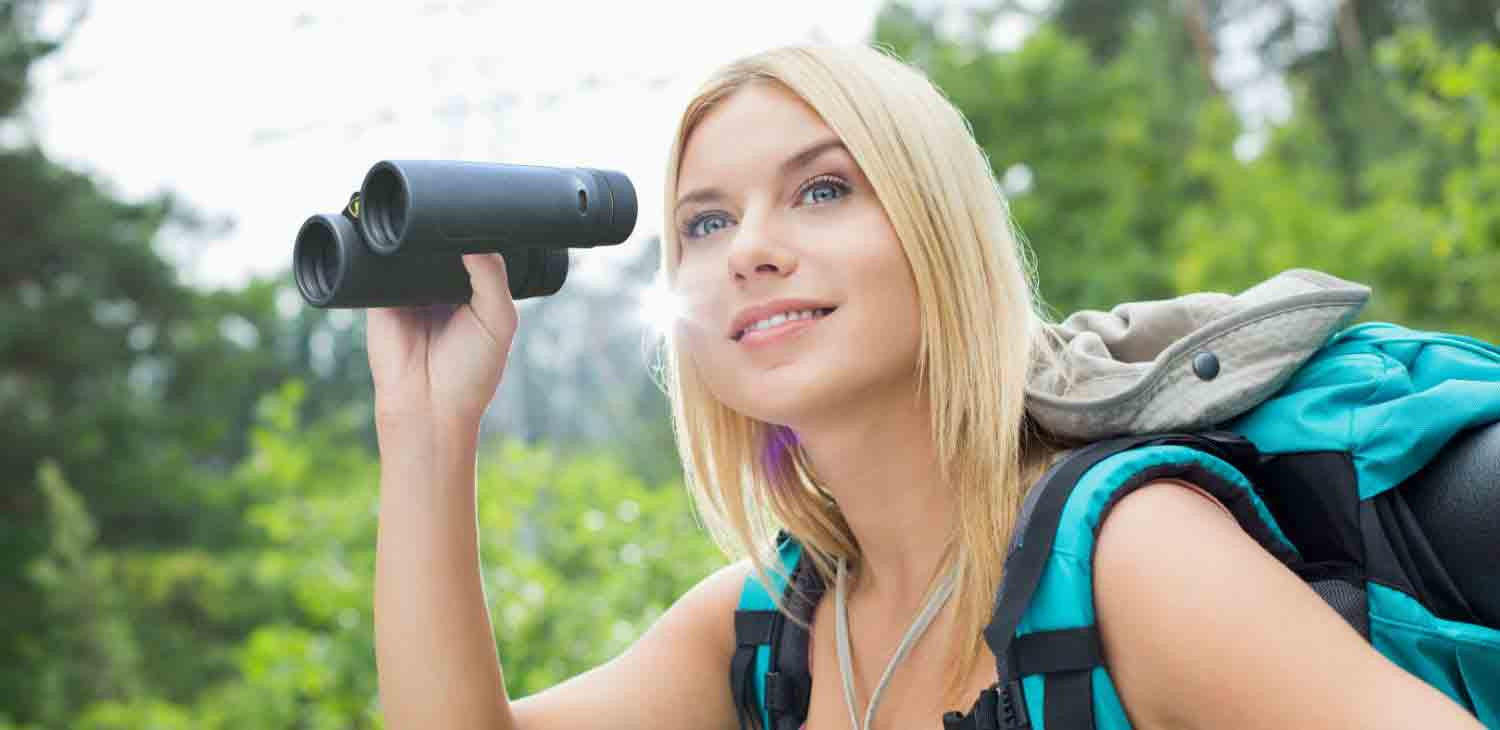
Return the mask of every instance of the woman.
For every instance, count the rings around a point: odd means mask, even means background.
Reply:
[[[738,725],[726,673],[735,644],[732,616],[747,575],[767,580],[777,524],[802,543],[837,600],[821,601],[812,615],[810,730],[933,728],[996,680],[994,659],[981,637],[1022,496],[1053,454],[1025,417],[1023,387],[1030,365],[1050,355],[1025,258],[987,160],[958,111],[917,71],[870,47],[798,46],[746,58],[716,73],[686,108],[669,156],[662,266],[685,311],[666,338],[666,377],[685,474],[703,519],[727,554],[747,556],[689,590],[629,651],[591,671],[519,702],[507,700],[483,599],[474,527],[474,462],[479,419],[500,381],[517,321],[500,256],[465,256],[474,298],[458,310],[370,310],[367,333],[383,459],[376,592],[377,655],[383,706],[391,728],[499,728],[567,730],[585,727],[733,730]],[[1099,622],[1110,671],[1135,727],[1479,727],[1460,707],[1380,656],[1306,586],[1247,536],[1217,503],[1189,483],[1161,481],[1122,499],[1100,533],[1095,559]]]

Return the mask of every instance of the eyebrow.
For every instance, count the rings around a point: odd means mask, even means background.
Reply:
[[[840,138],[829,138],[814,143],[783,162],[779,170],[780,174],[784,175],[810,163],[825,152],[836,148],[849,152]],[[689,203],[708,202],[721,199],[726,196],[720,189],[711,187],[696,190],[681,197],[674,208],[674,212]]]

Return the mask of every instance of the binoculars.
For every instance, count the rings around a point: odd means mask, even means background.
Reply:
[[[462,254],[496,252],[504,256],[512,299],[551,295],[560,289],[567,276],[568,249],[620,244],[630,236],[637,218],[637,198],[627,176],[616,171],[460,161],[386,161],[375,163],[341,213],[312,215],[300,226],[293,248],[293,275],[304,301],[318,308],[360,308],[467,302],[472,293]]]

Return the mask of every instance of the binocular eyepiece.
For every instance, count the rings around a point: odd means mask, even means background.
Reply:
[[[374,164],[342,213],[311,215],[298,230],[293,253],[293,275],[304,300],[318,308],[355,308],[467,302],[472,293],[462,254],[496,252],[504,256],[513,300],[550,295],[561,289],[568,271],[568,249],[620,244],[630,236],[638,215],[634,187],[625,175],[615,171],[459,161],[382,161]]]

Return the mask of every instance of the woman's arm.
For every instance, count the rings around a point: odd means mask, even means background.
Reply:
[[[381,477],[375,591],[376,654],[381,701],[387,728],[394,730],[570,730],[605,726],[622,730],[733,730],[737,724],[727,676],[734,647],[733,616],[749,568],[745,560],[720,570],[683,595],[635,644],[615,660],[516,703],[507,697],[481,582],[475,507],[476,429],[413,419],[391,419],[380,423]]]
[[[1208,499],[1169,480],[1146,486],[1122,499],[1100,529],[1094,560],[1095,597],[1101,636],[1112,678],[1134,726],[1141,728],[1482,728],[1474,718],[1438,690],[1411,675],[1377,652],[1313,591],[1257,543]]]
[[[504,695],[502,675],[481,582],[475,507],[476,430],[458,426],[443,428],[430,419],[407,418],[378,422],[381,463],[374,594],[375,643],[378,685],[386,727],[396,730],[435,728],[516,730]]]

